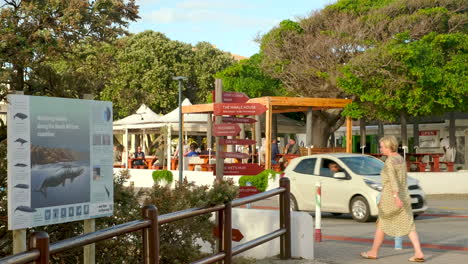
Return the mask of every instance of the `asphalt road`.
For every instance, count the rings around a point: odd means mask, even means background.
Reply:
[[[426,263],[456,264],[468,263],[468,195],[435,195],[427,197],[429,209],[422,215],[418,217],[415,223],[426,257]],[[334,216],[330,214],[323,214],[322,221],[323,242],[315,244],[315,250],[316,262],[299,262],[303,263],[344,263],[357,264],[369,262],[374,263],[408,263],[407,259],[413,255],[412,247],[407,237],[404,238],[404,250],[393,250],[393,238],[386,236],[386,241],[380,253],[379,259],[375,261],[360,259],[359,253],[370,249],[375,229],[375,222],[365,223],[358,223],[353,220],[350,215]],[[278,207],[276,199],[258,203],[253,205],[261,208]]]

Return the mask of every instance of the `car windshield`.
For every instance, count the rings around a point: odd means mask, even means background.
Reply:
[[[380,173],[383,167],[384,163],[380,160],[372,157],[366,156],[357,156],[353,157],[346,157],[338,158],[347,165],[349,169],[353,171],[355,173],[361,175],[380,175]]]

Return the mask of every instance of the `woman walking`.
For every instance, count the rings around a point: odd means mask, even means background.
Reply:
[[[378,255],[378,251],[383,242],[385,234],[396,237],[408,235],[414,248],[415,254],[408,260],[412,262],[425,262],[424,255],[421,248],[417,232],[416,232],[409,194],[407,187],[406,163],[402,156],[397,153],[398,147],[398,140],[393,136],[385,136],[380,141],[380,147],[381,153],[387,157],[386,161],[381,173],[383,188],[381,195],[381,199],[378,205],[379,213],[373,245],[370,251],[361,253],[361,257],[368,259],[377,259]]]

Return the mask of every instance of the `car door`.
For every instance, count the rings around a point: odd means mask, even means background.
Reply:
[[[307,158],[300,161],[293,170],[294,172],[294,176],[293,183],[296,187],[297,193],[294,193],[299,206],[300,210],[315,210],[315,185],[317,177],[314,173],[316,166],[316,158]]]
[[[353,187],[349,184],[351,183],[349,174],[344,167],[338,160],[333,159],[321,158],[318,164],[319,168],[319,179],[321,183],[322,187],[322,210],[326,212],[339,212],[343,213],[349,211],[349,200]],[[334,178],[334,174],[329,168],[329,163],[336,163],[341,168],[340,172],[344,172],[348,178],[342,179]]]

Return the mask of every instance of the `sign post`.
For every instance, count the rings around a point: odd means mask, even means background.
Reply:
[[[221,152],[222,148],[220,144],[220,139],[222,139],[222,136],[216,135],[216,133],[213,134],[216,136],[215,143],[216,141],[216,154],[215,152],[216,164],[215,168],[216,174],[216,180],[217,182],[221,182],[223,178],[224,163],[224,159],[221,158]],[[222,102],[222,80],[220,79],[216,79],[215,82],[215,106],[217,102],[218,103]],[[222,122],[222,117],[218,115],[215,115],[215,122],[214,126],[220,125]],[[240,127],[239,130],[240,132]]]

